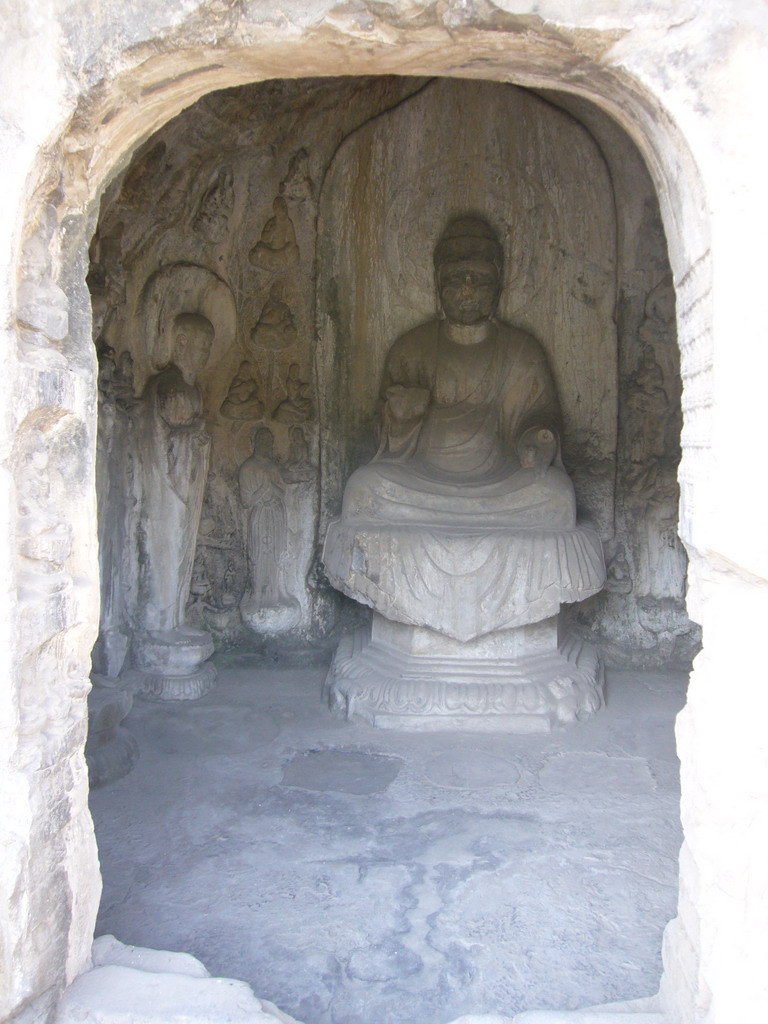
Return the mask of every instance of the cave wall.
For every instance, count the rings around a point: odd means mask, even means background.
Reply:
[[[682,385],[676,323],[675,292],[657,195],[647,168],[637,148],[611,118],[588,102],[561,92],[546,91],[540,94],[578,119],[599,146],[610,174],[617,229],[617,282],[615,318],[618,350],[618,432],[616,445],[614,531],[604,545],[609,577],[603,592],[588,601],[564,610],[564,620],[571,629],[597,640],[606,663],[620,667],[688,667],[701,646],[701,629],[688,618],[685,601],[688,559],[677,529],[680,494],[678,470],[681,455]]]
[[[104,197],[89,268],[96,344],[108,362],[101,378],[102,633],[130,617],[136,560],[130,536],[131,465],[125,454],[125,416],[151,376],[169,360],[170,323],[182,311],[202,311],[214,324],[217,340],[200,381],[212,451],[187,617],[211,632],[219,646],[261,651],[273,643],[305,649],[330,635],[344,601],[325,582],[318,556],[328,516],[337,513],[345,478],[375,450],[373,421],[383,358],[398,334],[435,313],[431,251],[448,217],[468,209],[486,213],[498,229],[507,254],[501,316],[537,335],[549,353],[564,410],[563,460],[576,485],[581,513],[598,525],[606,550],[610,578],[605,593],[567,612],[570,625],[597,638],[610,664],[686,664],[698,638],[684,611],[685,555],[677,536],[680,380],[670,276],[657,202],[641,158],[624,133],[579,101],[496,83],[391,78],[267,82],[206,96],[149,139]],[[247,518],[237,479],[257,428],[269,429],[287,530],[270,567],[299,616],[248,625]],[[115,662],[102,659],[101,668],[109,675]]]
[[[186,621],[209,630],[218,645],[257,650],[277,634],[285,645],[299,647],[327,633],[334,615],[335,596],[317,584],[318,416],[315,370],[314,280],[317,201],[324,172],[337,146],[350,131],[420,86],[418,80],[383,78],[264,83],[207,96],[151,138],[107,192],[92,249],[89,281],[94,303],[94,335],[100,356],[100,529],[102,552],[102,617],[95,662],[101,673],[113,676],[122,659],[104,639],[112,631],[129,637],[138,599],[135,534],[136,468],[131,453],[131,415],[149,379],[169,361],[173,318],[184,312],[202,313],[214,326],[216,340],[200,378],[206,427],[213,440]],[[250,590],[247,551],[248,510],[241,499],[238,470],[253,451],[253,434],[259,428],[273,435],[272,462],[284,530],[264,544],[275,549],[264,574],[280,576],[275,588],[284,607],[248,628],[239,607]]]

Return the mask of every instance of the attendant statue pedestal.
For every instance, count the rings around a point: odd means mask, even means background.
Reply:
[[[209,661],[215,650],[212,638],[206,631],[185,623],[181,628],[161,630],[135,635],[133,641],[133,657],[136,670],[130,676],[136,694],[146,699],[162,701],[199,699],[211,690],[217,678],[216,669]]]
[[[323,556],[328,578],[337,589],[374,610],[372,627],[342,641],[330,669],[325,689],[332,708],[377,726],[420,730],[543,731],[594,713],[602,704],[602,672],[595,650],[574,640],[558,641],[557,618],[562,603],[579,601],[600,591],[606,579],[601,542],[594,531],[577,524],[574,488],[559,459],[560,410],[552,376],[542,346],[527,333],[494,318],[501,287],[502,248],[488,225],[476,217],[453,220],[434,251],[442,317],[411,330],[393,344],[386,361],[382,391],[381,442],[374,461],[354,471],[345,488],[341,516],[329,524]]]

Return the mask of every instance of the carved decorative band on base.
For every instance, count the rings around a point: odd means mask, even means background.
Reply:
[[[211,690],[217,678],[216,668],[211,663],[205,663],[196,671],[187,675],[168,675],[158,672],[144,672],[137,670],[132,670],[125,674],[126,681],[131,685],[136,695],[145,699],[157,701],[178,701],[199,699]]]
[[[124,674],[124,678],[133,689],[136,695],[150,700],[163,701],[195,700],[203,696],[211,690],[217,677],[216,668],[207,661],[215,651],[211,636],[202,629],[186,625],[172,630],[135,635],[133,639],[133,659],[135,668]]]
[[[556,651],[512,659],[450,659],[404,654],[371,641],[369,628],[363,627],[340,642],[325,683],[325,694],[332,710],[349,719],[360,719],[377,727],[427,731],[459,730],[468,731],[544,732],[594,714],[603,704],[603,669],[594,647],[574,638],[567,638]]]

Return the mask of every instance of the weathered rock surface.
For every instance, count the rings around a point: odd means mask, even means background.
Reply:
[[[57,1010],[54,1024],[299,1024],[294,1019],[282,1013],[270,1003],[259,1000],[245,982],[213,977],[198,960],[186,954],[124,946],[111,936],[103,936],[94,943],[93,958],[95,966],[78,977],[66,991]]]

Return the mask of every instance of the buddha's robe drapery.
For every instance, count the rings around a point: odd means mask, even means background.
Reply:
[[[375,460],[352,474],[345,490],[341,518],[330,523],[323,557],[332,585],[393,620],[425,626],[464,641],[494,630],[528,624],[556,614],[562,602],[579,601],[601,589],[605,579],[601,542],[593,531],[577,526],[573,487],[558,458],[547,469],[522,468],[519,449],[533,429],[559,435],[560,415],[555,388],[544,351],[534,337],[501,322],[492,322],[486,338],[472,346],[455,343],[446,336],[443,321],[433,321],[403,335],[390,349],[383,378],[383,437]]]
[[[173,364],[150,379],[135,411],[139,492],[138,499],[138,591],[137,627],[146,632],[172,631],[184,623],[209,462],[210,442],[202,417],[202,397],[198,385],[186,383],[180,370]]]

